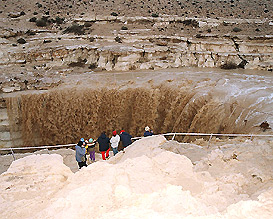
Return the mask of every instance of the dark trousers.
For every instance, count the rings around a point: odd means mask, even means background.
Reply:
[[[91,161],[95,161],[95,151],[90,151],[90,157]]]
[[[87,166],[86,161],[82,162],[78,162],[79,169],[80,169],[84,166],[88,167]]]

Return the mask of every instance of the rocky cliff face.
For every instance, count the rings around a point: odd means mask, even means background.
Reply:
[[[15,98],[8,99],[0,98],[0,147],[14,147],[18,146],[23,145],[21,116],[20,113],[19,106],[20,108],[20,103],[18,103],[19,99]]]
[[[160,35],[149,34],[150,29],[143,29],[139,30],[121,30],[115,33],[111,36],[95,35],[83,35],[79,36],[56,33],[52,32],[39,32],[38,29],[36,35],[28,38],[26,43],[11,48],[10,41],[6,39],[1,41],[1,65],[16,64],[34,64],[41,61],[49,66],[62,66],[73,65],[73,63],[85,64],[107,70],[118,70],[120,71],[134,69],[153,69],[173,67],[193,66],[202,67],[220,67],[226,63],[233,63],[243,68],[252,69],[272,70],[273,54],[273,35],[255,36],[249,37],[244,35],[234,34],[227,34],[221,37],[217,34],[204,33],[193,36],[185,37],[178,35],[169,36],[164,34],[164,32]],[[144,17],[132,18],[95,17],[97,18],[75,19],[79,24],[89,22],[101,24],[102,22],[135,23],[147,22],[159,27],[169,25],[172,23],[192,22],[198,27],[221,25],[224,21],[200,19],[184,19],[177,17],[171,17],[163,19],[147,18]],[[225,20],[226,24],[231,23],[257,23],[257,20]]]
[[[14,76],[22,74],[22,69],[29,67],[42,77],[47,77],[46,73],[55,68],[69,69],[75,67],[85,67],[93,70],[122,71],[146,69],[155,69],[183,67],[238,68],[264,70],[273,71],[273,35],[250,35],[240,34],[240,30],[237,26],[265,25],[272,26],[272,22],[267,19],[262,20],[254,19],[216,19],[184,18],[176,16],[167,16],[159,18],[145,17],[129,17],[97,16],[74,19],[71,25],[79,28],[90,25],[96,29],[101,29],[102,34],[71,34],[51,29],[33,29],[30,34],[20,30],[5,29],[1,34],[0,68],[6,77],[2,82],[1,87],[2,92],[30,89],[35,82],[31,82],[31,77],[26,77],[24,81],[20,80],[14,85],[16,80],[6,81]],[[164,31],[166,27],[181,27],[196,30],[194,35],[185,34],[185,36]],[[205,31],[218,26],[229,27],[231,31],[220,33],[213,33]],[[58,84],[58,80],[40,84],[42,88]],[[129,29],[123,25],[135,25],[141,29]],[[119,31],[116,27],[111,31],[111,27],[117,25],[122,26]],[[103,31],[103,27],[110,28],[107,33]],[[27,69],[26,73],[31,75],[31,70]],[[12,72],[10,65],[14,68]]]
[[[79,38],[62,37],[76,44],[72,46],[50,46],[44,49],[43,48],[31,47],[31,41],[28,49],[2,52],[1,65],[16,64],[34,64],[38,62],[46,63],[47,67],[62,66],[91,65],[93,69],[97,68],[109,71],[113,70],[124,71],[139,69],[155,69],[175,67],[220,67],[227,63],[232,63],[246,69],[272,70],[273,66],[273,44],[272,46],[273,37],[268,36],[258,40],[254,39],[236,39],[228,37],[220,39],[215,36],[206,35],[199,39],[180,37],[175,36],[171,37],[162,35],[146,36],[129,36],[123,35],[119,37],[123,42],[117,44],[114,37],[93,36],[96,44],[79,44]],[[88,39],[87,35],[84,40]]]

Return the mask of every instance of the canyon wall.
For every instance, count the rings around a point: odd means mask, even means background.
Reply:
[[[66,39],[75,44],[71,46],[64,46],[58,45],[45,48],[31,48],[20,51],[8,51],[2,52],[1,57],[0,65],[17,64],[25,64],[46,63],[47,67],[62,66],[72,66],[77,64],[89,65],[92,69],[124,71],[142,69],[155,69],[185,67],[220,67],[228,63],[233,63],[237,66],[247,69],[273,70],[273,37],[266,37],[262,40],[249,39],[241,40],[227,38],[222,39],[211,37],[207,37],[203,39],[197,39],[181,37],[152,36],[128,37],[121,37],[123,43],[115,43],[115,37],[101,37],[97,36],[93,37],[100,45],[84,44],[78,44],[77,39],[70,36],[61,36]],[[87,35],[85,40],[89,40]]]
[[[186,24],[185,28],[196,30],[200,28],[200,33],[190,36],[184,36],[180,34],[174,34],[166,33],[162,30],[160,35],[151,34],[151,29],[114,30],[111,34],[100,35],[88,34],[82,35],[64,34],[60,31],[35,29],[31,30],[33,35],[28,36],[26,43],[22,45],[11,47],[10,38],[25,34],[22,32],[7,30],[1,33],[1,40],[0,65],[45,63],[49,67],[59,66],[88,65],[93,69],[125,71],[139,69],[157,69],[175,67],[220,67],[225,64],[232,63],[236,66],[247,69],[273,70],[273,35],[264,35],[250,36],[234,32],[225,32],[225,34],[204,32],[205,30],[219,26],[225,26],[237,24],[246,26],[263,24],[272,25],[271,20],[245,19],[208,19],[186,18],[175,16],[157,18],[147,17],[129,17],[97,16],[91,17],[74,19],[73,22],[79,25],[87,22],[101,26],[106,25],[110,26],[116,24],[124,25],[129,24],[149,24],[154,29],[160,29],[175,24]]]

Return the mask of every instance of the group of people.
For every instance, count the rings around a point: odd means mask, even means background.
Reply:
[[[122,142],[123,150],[132,143],[132,139],[131,141],[132,136],[124,130],[121,130],[119,135],[118,135],[116,130],[112,132],[113,136],[111,138],[107,137],[106,132],[102,132],[100,136],[99,136],[97,140],[92,140],[94,139],[90,138],[89,141],[85,140],[82,138],[77,144],[75,148],[76,150],[76,160],[78,163],[79,168],[82,168],[83,166],[87,166],[86,160],[87,161],[86,155],[89,153],[90,155],[90,159],[91,161],[95,161],[95,146],[97,142],[99,145],[99,151],[100,151],[102,155],[102,159],[105,160],[109,158],[110,146],[110,144],[114,154],[114,157],[118,152],[118,148],[120,140]]]
[[[97,140],[93,140],[91,137],[89,140],[84,140],[82,137],[80,140],[77,144],[75,148],[76,150],[76,160],[80,169],[84,166],[87,166],[87,156],[85,155],[89,154],[90,155],[90,159],[91,161],[95,161],[95,146],[97,142],[99,145],[99,151],[100,151],[102,155],[102,159],[105,160],[110,157],[109,156],[110,148],[112,148],[114,156],[118,153],[118,148],[120,140],[122,142],[123,150],[132,143],[132,139],[131,141],[132,136],[124,130],[121,130],[119,135],[118,136],[117,131],[113,131],[112,134],[113,134],[111,138],[107,137],[106,133],[105,131],[101,133]],[[145,128],[144,137],[150,136],[153,135],[153,131],[147,126]]]

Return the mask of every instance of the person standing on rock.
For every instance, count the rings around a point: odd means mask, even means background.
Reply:
[[[110,140],[111,145],[114,155],[115,156],[118,152],[118,146],[120,141],[120,137],[121,136],[117,135],[117,131],[113,131],[113,135]]]
[[[77,145],[75,146],[76,154],[76,160],[78,163],[79,168],[80,170],[83,166],[87,166],[85,156],[86,150],[84,146],[83,145],[83,141],[79,141]]]
[[[124,131],[126,130],[121,130],[120,133],[120,139],[122,143],[123,149],[130,145],[131,143],[132,145],[132,139],[131,141],[132,136],[128,133]]]
[[[111,140],[107,137],[105,132],[102,132],[98,139],[97,140],[98,144],[99,142],[99,151],[100,151],[102,155],[102,159],[105,160],[109,157],[110,145],[109,146],[110,141]],[[105,155],[105,151],[106,153],[106,158]]]
[[[153,135],[152,129],[151,131],[149,127],[150,126],[146,126],[145,128],[144,137],[151,136]]]
[[[83,142],[83,146],[86,150],[85,155],[85,161],[87,161],[87,157],[88,147],[88,140],[84,140]]]
[[[95,161],[95,147],[96,141],[95,141],[91,138],[90,137],[88,147],[88,151],[90,155],[90,159],[91,161]]]

